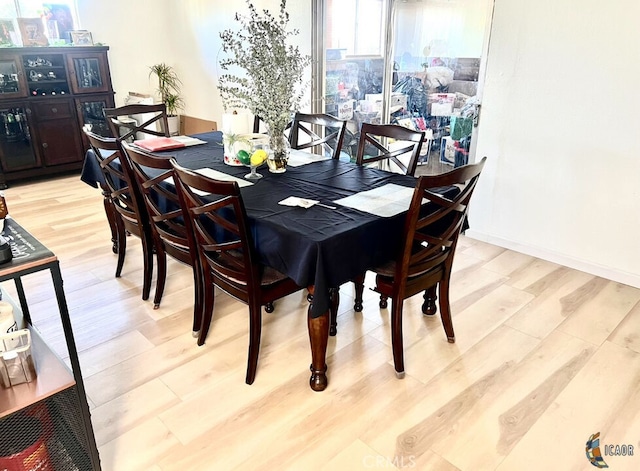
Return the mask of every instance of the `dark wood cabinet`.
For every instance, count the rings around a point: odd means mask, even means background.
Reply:
[[[97,134],[110,135],[102,112],[103,108],[115,106],[107,53],[108,47],[103,46],[87,47],[37,47],[0,49],[0,189],[7,187],[5,182],[80,169],[88,146],[81,129],[89,124]]]

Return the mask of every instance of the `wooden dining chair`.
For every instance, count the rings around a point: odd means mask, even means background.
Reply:
[[[192,267],[194,283],[194,303],[193,330],[194,338],[198,335],[202,319],[203,301],[198,256],[189,243],[188,230],[185,224],[176,188],[173,182],[173,168],[170,162],[170,156],[160,156],[150,154],[128,143],[122,143],[123,150],[134,180],[139,188],[142,199],[151,222],[152,235],[154,240],[158,269],[154,299],[154,310],[159,308],[165,288],[167,269],[167,255],[183,263]]]
[[[404,300],[425,291],[422,312],[427,315],[435,315],[436,287],[439,294],[440,313],[447,339],[452,344],[455,340],[449,298],[451,271],[459,235],[466,220],[469,203],[487,157],[476,164],[464,166],[443,174],[419,177],[404,225],[404,241],[399,249],[395,260],[372,270],[376,275],[374,290],[382,295],[379,307],[386,308],[387,298],[391,298],[391,324],[393,356],[396,373],[400,378],[404,376],[402,321]],[[442,190],[451,187],[449,191]]]
[[[268,134],[268,130],[265,121],[259,116],[255,114],[253,122],[252,131],[255,134]],[[288,137],[286,133],[292,126],[292,120],[285,126],[285,135]]]
[[[362,123],[356,158],[357,165],[363,165],[378,164],[382,169],[394,170],[393,165],[399,173],[414,176],[425,132],[412,130],[399,125],[389,124],[380,125],[368,123]],[[362,312],[365,273],[363,273],[354,279],[355,289],[354,308],[355,312]],[[331,321],[331,332],[336,332],[335,321],[332,314]],[[401,160],[400,156],[408,156],[407,164]]]
[[[359,165],[369,165],[375,163],[387,165],[389,169],[408,175],[414,176],[425,132],[412,130],[399,125],[391,124],[384,124],[380,125],[368,123],[362,123],[355,162]],[[399,159],[407,155],[408,159],[406,163]]]
[[[204,343],[212,320],[214,304],[214,285],[249,306],[249,344],[246,383],[253,384],[256,374],[261,334],[261,307],[301,289],[292,279],[272,268],[260,264],[255,254],[254,244],[239,186],[236,182],[214,180],[186,169],[173,162],[175,179],[186,223],[191,226],[189,233],[198,252],[203,282],[204,304],[202,325],[198,344]],[[207,196],[200,196],[204,192]]]
[[[113,250],[118,256],[115,276],[120,278],[126,254],[127,234],[137,235],[141,240],[143,252],[143,280],[142,299],[147,300],[149,296],[153,269],[153,241],[148,214],[135,184],[131,179],[131,173],[126,160],[122,158],[122,149],[117,140],[112,138],[103,137],[84,129],[92,151],[98,163],[104,179],[104,184],[101,184],[104,200],[105,211],[115,236],[113,242]]]
[[[329,155],[334,159],[339,159],[345,134],[347,122],[330,115],[324,114],[314,114],[296,113],[292,122],[292,126],[289,136],[290,144],[293,149],[308,149],[319,150],[322,155]]]
[[[169,137],[169,128],[166,107],[164,103],[150,105],[140,104],[125,105],[121,107],[104,109],[104,114],[113,137],[126,141],[138,139],[140,135],[158,136]],[[119,119],[120,118],[133,116],[131,115],[137,115],[142,122]]]

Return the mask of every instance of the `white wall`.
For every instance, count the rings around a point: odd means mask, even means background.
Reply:
[[[640,31],[637,25],[640,2],[565,1],[496,0],[476,157],[487,155],[489,159],[475,194],[470,219],[472,230],[469,235],[640,287],[640,252],[638,245],[640,194],[640,141],[636,137],[640,129],[638,81],[640,74]]]
[[[489,157],[472,205],[468,235],[640,287],[640,252],[636,241],[640,226],[637,210],[640,206],[640,141],[636,138],[640,125],[636,110],[640,109],[637,79],[640,74],[640,29],[636,26],[640,13],[640,2],[581,0],[496,0],[476,155]],[[175,66],[183,81],[188,115],[220,121],[222,107],[216,85],[220,30],[235,26],[233,14],[247,9],[244,0],[86,0],[79,3],[82,26],[92,32],[95,40],[109,44],[114,87],[120,100],[128,91],[150,91],[156,86],[148,81],[148,66],[161,61]],[[288,0],[293,26],[300,28],[299,43],[310,53],[311,0]],[[277,11],[279,0],[261,0],[255,5]]]
[[[116,94],[116,105],[121,106],[128,92],[153,93],[157,85],[149,76],[149,67],[162,61],[177,66],[175,58],[179,55],[174,50],[176,43],[172,36],[173,27],[168,12],[175,1],[171,0],[112,0],[106,1],[90,0],[78,2],[78,11],[80,23],[83,28],[91,31],[94,42],[99,42],[109,46],[109,57],[112,80]]]
[[[157,83],[148,77],[149,66],[159,62],[164,62],[174,67],[183,83],[183,93],[186,104],[185,114],[199,118],[215,120],[220,125],[223,109],[217,86],[221,48],[220,32],[226,29],[238,29],[238,24],[234,19],[236,12],[249,13],[244,0],[110,0],[88,0],[79,2],[79,14],[82,27],[92,32],[94,40],[102,42],[110,47],[109,54],[113,85],[116,92],[116,104],[120,106],[129,91],[153,94]],[[300,29],[300,34],[294,39],[304,53],[311,54],[311,0],[288,0],[287,5],[291,27]],[[276,16],[279,10],[280,0],[254,0],[257,10],[267,8]]]

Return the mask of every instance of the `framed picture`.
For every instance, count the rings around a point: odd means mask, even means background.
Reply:
[[[92,35],[89,31],[83,30],[76,30],[70,32],[71,38],[71,42],[76,46],[89,46],[93,45]]]
[[[70,9],[69,5],[65,4],[45,3],[43,5],[46,17],[50,21],[56,21],[58,32],[58,38],[71,42],[70,33],[74,28],[73,18]]]
[[[44,31],[44,24],[40,18],[17,18],[18,24],[22,38],[23,46],[48,46],[49,43]]]
[[[0,47],[5,47],[16,46],[17,42],[16,31],[13,19],[0,19]]]

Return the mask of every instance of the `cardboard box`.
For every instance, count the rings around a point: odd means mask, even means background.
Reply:
[[[451,116],[453,112],[454,102],[455,102],[456,94],[454,93],[440,93],[438,94],[430,94],[428,98],[429,114],[432,116]]]
[[[453,166],[455,162],[455,153],[456,151],[455,142],[450,136],[442,137],[440,147],[440,162]]]
[[[401,109],[407,109],[407,95],[399,92],[395,92],[391,94],[390,101],[390,108],[392,112]],[[368,102],[373,102],[376,111],[381,111],[382,107],[383,94],[365,94],[365,100]]]
[[[184,115],[180,115],[180,135],[189,135],[213,131],[217,131],[217,124],[216,122],[188,116]]]

